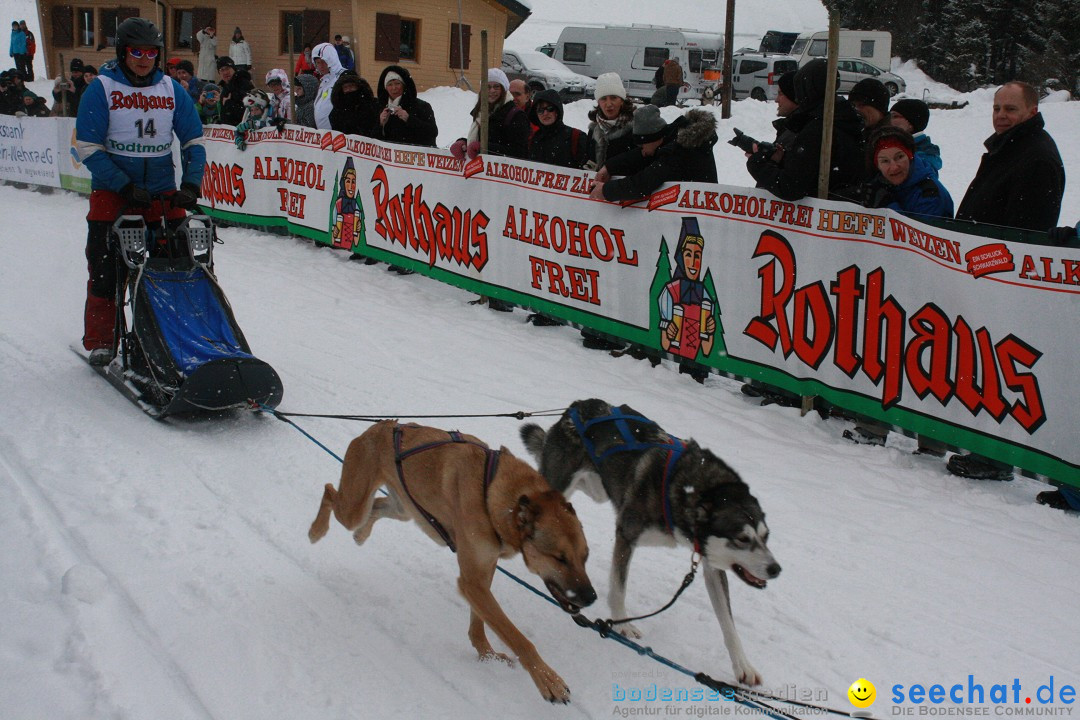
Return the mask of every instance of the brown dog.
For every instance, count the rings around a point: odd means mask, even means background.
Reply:
[[[382,517],[414,521],[435,541],[456,548],[459,570],[458,589],[471,606],[469,637],[481,660],[498,659],[512,665],[512,659],[494,651],[485,634],[486,623],[516,655],[545,698],[552,702],[568,702],[570,691],[562,679],[543,661],[533,645],[509,620],[489,590],[498,560],[521,552],[529,570],[539,576],[564,610],[571,614],[595,601],[596,594],[584,569],[588,551],[582,528],[571,505],[538,472],[503,448],[495,453],[477,438],[432,428],[381,421],[351,442],[344,460],[339,488],[327,483],[318,513],[308,533],[312,544],[327,534],[331,511],[361,545],[368,537],[375,522]],[[389,497],[374,497],[381,486],[387,489]]]

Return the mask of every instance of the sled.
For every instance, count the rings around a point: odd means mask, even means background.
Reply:
[[[189,215],[172,228],[164,219],[158,228],[148,228],[143,216],[121,215],[113,225],[110,240],[128,279],[117,288],[116,355],[110,364],[94,369],[149,415],[159,419],[178,414],[224,411],[239,408],[277,407],[284,395],[281,380],[270,365],[254,356],[213,273],[213,247],[216,235],[212,220],[204,215]],[[157,233],[164,233],[164,242],[159,244]]]

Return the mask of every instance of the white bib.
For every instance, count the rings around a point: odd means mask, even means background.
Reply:
[[[105,144],[107,153],[131,157],[157,157],[171,154],[173,139],[173,115],[176,105],[173,80],[166,74],[156,85],[138,88],[120,83],[102,74],[98,78],[103,86],[109,111],[109,122]]]

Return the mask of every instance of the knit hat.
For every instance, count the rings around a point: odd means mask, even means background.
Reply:
[[[487,74],[487,79],[488,83],[497,82],[502,86],[505,92],[509,92],[509,86],[510,82],[508,77],[502,69],[498,68],[489,68]]]
[[[896,148],[902,150],[909,160],[914,159],[915,149],[914,141],[911,135],[902,129],[891,125],[885,125],[875,130],[870,136],[867,143],[867,159],[868,166],[872,171],[876,166],[877,153],[886,148]]]
[[[275,80],[279,82],[284,86],[289,86],[288,77],[284,70],[279,68],[275,68],[268,71],[265,76],[265,82],[268,84]]]
[[[219,56],[216,61],[216,66],[219,71],[226,67],[235,67],[235,63],[231,57],[227,56]]]
[[[69,68],[70,71],[77,71],[82,72],[84,67],[83,59],[78,58],[74,58],[70,61]]]
[[[385,88],[391,81],[396,80],[404,84],[404,80],[399,73],[392,71],[388,71],[385,75],[383,79],[383,87]]]
[[[645,144],[660,139],[667,128],[667,124],[660,115],[660,110],[656,105],[648,104],[640,107],[634,112],[632,126],[635,141],[639,144]]]
[[[913,132],[918,133],[923,131],[927,127],[929,119],[929,107],[924,101],[917,99],[902,99],[894,103],[891,109],[891,113],[897,113],[906,119],[912,126]]]
[[[93,66],[88,64],[83,66],[83,73],[90,73],[96,75],[98,74],[97,69]]]
[[[183,70],[187,72],[192,75],[196,74],[195,73],[195,69],[193,64],[190,60],[182,59],[176,64],[177,70]]]
[[[218,84],[211,82],[205,82],[201,87],[201,92],[204,93],[214,92],[221,93],[221,88]]]
[[[342,40],[343,44],[348,45],[351,43],[350,38],[348,35],[344,35],[343,37],[342,35]]]
[[[777,81],[777,85],[780,92],[790,100],[795,101],[795,79],[796,71],[790,71],[781,75]]]
[[[616,96],[625,100],[627,97],[627,93],[620,76],[614,72],[610,72],[599,75],[596,79],[594,97],[598,100],[607,96]]]
[[[883,114],[888,115],[889,109],[890,93],[882,82],[874,78],[864,78],[855,85],[849,93],[848,98],[852,103],[867,105],[879,111]]]

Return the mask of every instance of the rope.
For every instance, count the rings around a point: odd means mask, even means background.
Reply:
[[[413,414],[399,413],[395,414],[367,415],[332,414],[298,413],[283,412],[263,406],[259,406],[262,410],[270,412],[281,419],[292,417],[318,418],[370,422],[378,422],[383,420],[404,418],[419,419],[488,418],[504,417],[522,420],[529,417],[537,417],[561,415],[566,408],[532,411],[520,411],[503,413],[445,414]]]
[[[692,678],[698,683],[716,691],[728,699],[749,708],[758,710],[774,720],[802,720],[796,716],[767,704],[764,700],[786,703],[846,717],[853,717],[853,713],[748,690],[713,678],[705,673],[691,670],[641,644],[614,631],[613,624],[642,618],[631,618],[617,621],[596,619],[591,620],[580,613],[574,613],[571,618],[578,626],[594,630],[603,638],[612,640],[675,671]],[[345,419],[360,419],[356,416],[303,415],[292,413],[283,413],[260,403],[255,403],[252,408],[271,414],[294,428],[340,462],[345,461],[288,417],[341,417]],[[496,565],[496,570],[539,597],[561,609],[561,605],[549,595],[501,566]],[[644,617],[650,617],[670,607],[692,580],[697,566],[696,556],[692,561],[692,567],[675,596],[664,608]],[[408,417],[516,417],[517,413],[467,416],[433,415]],[[561,413],[562,409],[525,414],[533,416],[549,413]]]

